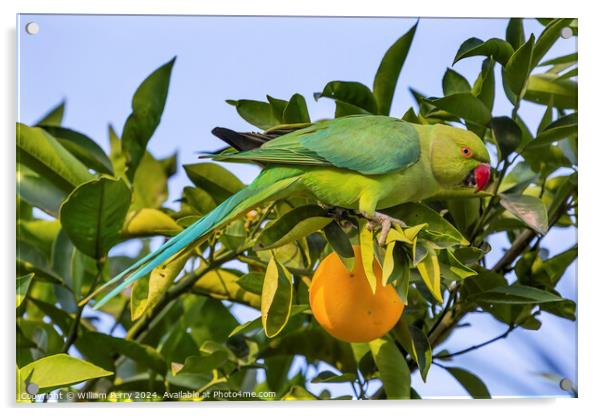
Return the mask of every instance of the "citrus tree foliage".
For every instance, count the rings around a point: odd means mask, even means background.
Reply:
[[[141,83],[132,100],[132,112],[119,133],[108,125],[109,155],[90,137],[62,125],[63,103],[33,125],[17,124],[17,376],[19,400],[33,400],[28,394],[68,389],[79,392],[136,393],[135,400],[179,400],[164,393],[231,391],[275,392],[273,399],[333,399],[327,387],[317,396],[307,390],[309,383],[348,383],[357,398],[420,398],[410,383],[410,375],[417,370],[427,383],[431,365],[443,366],[474,398],[490,397],[477,368],[456,368],[452,357],[480,347],[471,342],[465,351],[449,352],[439,347],[470,313],[487,313],[508,326],[505,336],[518,327],[536,332],[540,327],[540,313],[575,320],[575,305],[554,288],[577,256],[577,246],[550,258],[545,247],[546,235],[555,227],[577,227],[577,54],[542,60],[566,26],[577,32],[576,22],[569,19],[540,20],[545,27],[539,38],[524,33],[521,19],[510,19],[504,39],[469,39],[460,45],[453,63],[464,59],[481,60],[481,72],[471,81],[450,67],[442,76],[442,94],[433,98],[410,88],[417,103],[403,114],[390,114],[393,95],[416,30],[416,25],[389,48],[378,67],[372,87],[357,82],[332,80],[313,99],[335,101],[334,118],[354,114],[384,114],[421,124],[441,123],[464,126],[482,137],[494,158],[494,174],[487,198],[427,201],[390,208],[386,213],[404,221],[407,227],[394,226],[382,248],[376,243],[379,233],[366,226],[364,219],[351,213],[334,216],[314,201],[292,198],[258,207],[177,256],[96,311],[92,310],[94,289],[137,259],[111,249],[127,242],[139,242],[141,256],[149,251],[149,237],[170,238],[244,186],[236,176],[218,164],[203,162],[182,166],[191,183],[177,196],[168,194],[167,179],[179,169],[176,156],[159,160],[146,150],[164,110],[174,59],[157,69]],[[352,243],[361,245],[364,265],[376,260],[383,266],[382,282],[368,271],[369,285],[392,283],[407,306],[401,320],[385,337],[366,344],[348,344],[331,337],[313,320],[308,304],[308,286],[319,261],[334,250],[349,267],[353,261]],[[287,100],[268,96],[264,102],[246,99],[228,100],[241,117],[271,138],[311,123],[306,98],[296,93]],[[546,108],[536,131],[528,129],[521,116],[521,104],[528,101]],[[489,236],[505,234],[511,246],[496,263],[489,260]],[[231,312],[232,303],[255,308],[261,316],[249,322],[239,322]],[[495,100],[509,100],[513,109],[510,114],[491,114]],[[326,362],[333,369],[308,380],[307,367]],[[302,357],[308,365],[289,376],[294,357]],[[181,201],[178,211],[164,207],[167,197]],[[383,385],[372,397],[366,395],[369,384]],[[505,96],[494,96],[496,82],[503,84]]]

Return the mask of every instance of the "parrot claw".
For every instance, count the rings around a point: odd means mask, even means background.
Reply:
[[[368,226],[373,230],[379,225],[381,226],[381,232],[379,237],[378,242],[381,247],[384,247],[386,244],[387,236],[393,224],[398,225],[404,227],[408,226],[404,222],[400,220],[378,212],[373,213],[375,214],[370,215],[362,214],[370,221]]]

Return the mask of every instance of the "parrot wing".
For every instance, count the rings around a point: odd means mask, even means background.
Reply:
[[[411,124],[398,119],[384,116],[351,116],[318,122],[309,127],[290,133],[267,142],[260,147],[252,150],[215,156],[213,160],[224,161],[243,161],[275,164],[317,166],[331,166],[348,169],[367,175],[376,175],[404,169],[418,161],[420,157],[420,141],[418,132]]]

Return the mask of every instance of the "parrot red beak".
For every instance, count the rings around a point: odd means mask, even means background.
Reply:
[[[473,173],[474,173],[476,192],[478,192],[485,188],[489,182],[490,178],[490,168],[489,164],[482,163],[478,167],[474,169]]]

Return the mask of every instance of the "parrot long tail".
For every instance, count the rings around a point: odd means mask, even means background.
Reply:
[[[217,228],[227,223],[251,209],[264,202],[286,196],[292,192],[294,183],[298,180],[298,176],[291,176],[291,172],[264,171],[254,182],[227,199],[206,215],[177,235],[173,237],[156,250],[136,262],[100,287],[92,294],[81,302],[85,302],[106,288],[118,282],[121,282],[94,305],[94,309],[100,308],[129,285],[150,273],[154,269],[164,263],[189,245],[199,242],[211,232]]]

